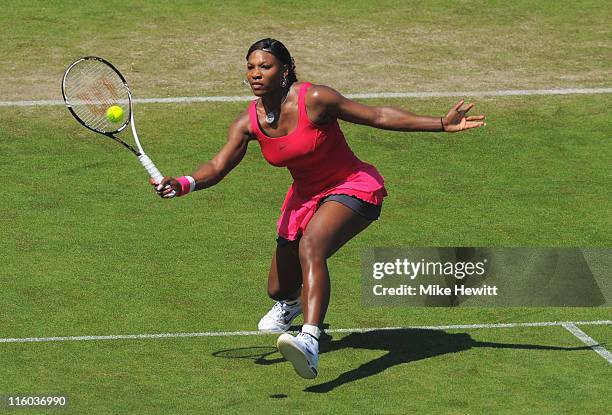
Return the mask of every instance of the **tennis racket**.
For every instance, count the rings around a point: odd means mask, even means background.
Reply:
[[[111,138],[119,143],[136,155],[138,159],[149,175],[156,182],[161,182],[163,176],[152,161],[144,152],[137,133],[134,121],[131,92],[123,75],[108,61],[98,57],[88,56],[79,59],[69,65],[64,74],[62,81],[62,93],[67,107],[71,113],[82,125],[91,130]],[[130,125],[135,147],[118,137],[116,135],[125,129]],[[106,116],[110,107],[121,107],[114,109],[115,118]]]

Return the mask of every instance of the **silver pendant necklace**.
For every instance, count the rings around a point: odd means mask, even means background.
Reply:
[[[278,112],[273,110],[266,111],[266,122],[269,124],[273,124],[277,118],[279,111],[280,113],[280,108],[286,99],[288,94],[288,90],[287,92],[283,97],[279,106],[279,110]],[[263,101],[262,99],[262,103],[263,105]],[[265,104],[264,107],[265,109]]]
[[[266,121],[268,124],[272,124],[275,120],[276,119],[276,115],[274,111],[270,111],[266,113]]]

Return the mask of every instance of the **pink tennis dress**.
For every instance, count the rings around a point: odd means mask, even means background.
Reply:
[[[275,138],[265,135],[260,128],[256,111],[257,99],[249,105],[250,122],[261,148],[264,157],[272,166],[287,167],[294,180],[289,189],[281,209],[281,215],[277,223],[278,235],[288,240],[294,240],[301,236],[318,207],[322,198],[334,194],[342,194],[356,197],[363,201],[380,206],[387,193],[384,184],[384,179],[373,166],[362,161],[356,157],[349,147],[337,121],[322,125],[314,125],[307,116],[305,98],[307,90],[311,87],[311,83],[302,83],[299,90],[298,99],[299,118],[296,129],[287,135]]]

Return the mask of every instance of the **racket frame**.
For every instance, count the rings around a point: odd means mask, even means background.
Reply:
[[[94,56],[85,56],[71,63],[65,71],[62,80],[62,94],[67,108],[78,122],[88,129],[97,133],[110,137],[124,146],[138,156],[143,153],[142,147],[134,127],[134,122],[131,91],[125,78],[114,65],[105,59]],[[113,131],[107,132],[99,130],[85,123],[75,112],[70,101],[66,95],[65,88],[66,80],[68,75],[74,66],[86,60],[96,60],[103,63],[109,67],[118,75],[126,89],[128,97],[128,104],[129,116],[123,124],[117,129]],[[137,149],[128,143],[122,140],[115,135],[124,130],[129,124],[132,124],[132,129],[133,137],[137,147]]]
[[[158,182],[164,177],[156,167],[149,157],[145,154],[140,142],[135,126],[131,91],[125,78],[115,66],[105,59],[95,56],[86,56],[76,60],[68,66],[63,75],[61,89],[66,106],[73,116],[81,124],[88,129],[111,138],[125,147],[136,155],[143,166],[154,180]],[[123,124],[116,130],[109,132],[102,131],[94,128],[86,124],[75,112],[70,101],[66,95],[65,88],[66,80],[68,75],[74,66],[86,60],[96,60],[101,62],[113,70],[119,77],[126,89],[128,101],[129,116]],[[115,135],[126,128],[129,123],[136,148]],[[172,191],[172,197],[176,193]],[[166,188],[170,187],[167,184]]]

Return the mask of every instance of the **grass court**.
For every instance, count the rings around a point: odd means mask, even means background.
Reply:
[[[272,303],[266,296],[267,274],[274,246],[276,219],[291,178],[287,171],[267,165],[254,141],[241,164],[216,187],[167,202],[156,197],[135,157],[113,142],[82,128],[61,105],[10,105],[9,101],[61,100],[60,81],[67,64],[89,53],[107,58],[125,74],[135,98],[249,95],[242,83],[247,46],[268,35],[284,42],[295,59],[299,79],[329,85],[344,93],[452,91],[612,87],[611,5],[603,1],[351,2],[226,2],[220,3],[141,1],[84,3],[58,0],[46,2],[26,1],[4,5],[0,20],[0,162],[6,187],[0,206],[0,339],[171,333],[209,333],[196,337],[30,342],[0,342],[0,395],[64,394],[71,400],[64,413],[447,413],[608,413],[611,365],[561,325],[478,328],[412,329],[368,332],[334,330],[345,329],[541,322],[608,322],[577,326],[609,351],[612,343],[610,278],[597,281],[609,302],[597,308],[364,308],[360,300],[360,255],[363,248],[417,246],[612,247],[611,93],[589,94],[469,97],[478,103],[472,112],[487,114],[487,128],[459,134],[389,132],[343,123],[342,128],[355,154],[380,170],[389,191],[380,219],[329,260],[333,296],[326,319],[331,335],[323,344],[318,379],[311,381],[300,379],[274,349],[275,335],[236,335],[253,329]],[[135,104],[135,119],[144,148],[164,174],[181,176],[211,158],[225,141],[228,126],[245,109],[248,101],[236,102]],[[398,106],[421,114],[444,115],[457,97],[363,99],[363,103]]]

